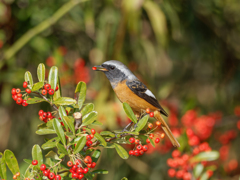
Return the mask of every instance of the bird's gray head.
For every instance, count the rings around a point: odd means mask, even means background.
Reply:
[[[95,70],[104,72],[107,77],[109,80],[113,88],[120,82],[125,80],[128,79],[130,80],[137,79],[137,77],[122,63],[118,61],[115,60],[105,61],[102,65],[98,66],[96,66],[92,69]]]

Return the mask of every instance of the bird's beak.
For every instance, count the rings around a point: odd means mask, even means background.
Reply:
[[[92,69],[96,71],[108,71],[108,70],[100,65],[98,66],[94,66]]]

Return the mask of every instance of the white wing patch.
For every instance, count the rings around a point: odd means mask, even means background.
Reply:
[[[145,95],[146,93],[147,95],[152,97],[156,99],[156,98],[151,91],[147,89],[147,91],[145,91]]]

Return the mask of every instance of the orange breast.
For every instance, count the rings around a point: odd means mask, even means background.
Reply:
[[[133,110],[135,114],[140,114],[148,108],[152,111],[158,110],[159,109],[155,107],[149,103],[145,100],[136,95],[136,94],[129,89],[125,82],[127,81],[123,81],[123,82],[118,84],[114,89],[115,92],[118,98],[121,102],[125,102],[129,104]]]

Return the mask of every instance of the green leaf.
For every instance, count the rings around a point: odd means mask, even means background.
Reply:
[[[42,163],[43,165],[43,160],[42,151],[39,145],[34,145],[32,149],[32,158],[33,160],[37,160],[38,162],[37,167],[39,167],[39,169]]]
[[[89,113],[94,110],[94,105],[91,103],[87,104],[81,111],[82,116],[83,116]]]
[[[28,159],[23,159],[26,163],[31,164],[32,164],[32,160]]]
[[[116,149],[117,152],[122,159],[128,159],[129,156],[127,151],[121,146],[115,143],[114,144],[114,145]]]
[[[31,175],[31,171],[30,170],[34,167],[31,163],[26,170],[24,176],[25,177],[29,177]]]
[[[68,118],[68,116],[64,116],[62,120],[64,121],[73,133],[75,135],[74,119],[74,118],[69,116]]]
[[[28,71],[25,73],[25,80],[28,84],[29,86],[30,84],[30,89],[31,89],[33,85],[33,81],[31,73]]]
[[[148,121],[149,116],[148,115],[144,116],[142,119],[141,118],[137,124],[137,126],[135,130],[135,132],[139,132],[140,131],[144,128]]]
[[[101,154],[101,152],[98,148],[96,151],[95,150],[91,157],[92,159],[92,161],[96,163],[98,160]]]
[[[99,170],[95,170],[90,173],[94,174],[108,174],[108,171],[107,170],[97,169]]]
[[[54,101],[62,96],[61,92],[62,92],[60,80],[60,77],[58,77],[58,83],[57,87],[58,85],[58,89],[56,92],[55,89],[53,90],[55,91],[53,97],[53,101]]]
[[[137,123],[137,119],[133,112],[131,108],[128,104],[124,102],[123,105],[124,110],[127,115],[131,121],[135,123],[136,124]]]
[[[44,128],[42,129],[40,129],[36,131],[36,134],[41,135],[52,134],[56,134],[56,131],[52,129]]]
[[[64,124],[64,126],[68,132],[68,126],[63,117],[66,116],[67,116],[66,110],[65,110],[63,106],[59,106],[59,114],[61,119]]]
[[[65,135],[70,138],[73,139],[75,138],[75,135],[73,133],[69,132],[65,132]]]
[[[219,157],[219,152],[215,151],[211,151],[207,152],[202,152],[195,156],[190,159],[190,162],[194,163],[193,162],[209,161],[213,161],[218,159]]]
[[[86,137],[84,136],[83,135],[77,143],[74,149],[74,154],[75,154],[81,151],[85,145],[86,143]]]
[[[196,178],[198,178],[200,176],[204,169],[204,166],[200,163],[196,165],[193,170],[194,176]]]
[[[94,137],[100,141],[103,146],[106,146],[107,144],[107,143],[103,137],[98,133],[96,132],[94,136]]]
[[[6,165],[3,154],[1,152],[0,155],[0,177],[3,179],[7,180]]]
[[[55,66],[51,67],[51,68],[49,72],[48,78],[48,82],[51,86],[51,89],[55,90],[57,85],[58,79],[58,68]]]
[[[86,83],[84,82],[79,82],[77,85],[75,92],[75,93],[79,92],[78,103],[79,109],[81,109],[85,100],[86,96]]]
[[[58,99],[54,101],[54,104],[61,105],[69,105],[77,103],[76,102],[76,100],[68,97],[59,97]]]
[[[200,180],[208,180],[209,178],[209,176],[207,172],[204,172],[200,178]]]
[[[63,144],[57,143],[57,147],[60,152],[66,155],[68,155],[68,153],[64,146],[62,145]]]
[[[152,146],[155,147],[154,141],[150,138],[148,138]]]
[[[115,137],[115,134],[109,131],[102,131],[101,130],[100,135],[105,136]]]
[[[34,97],[35,98],[28,99],[27,102],[29,104],[34,104],[46,101],[42,98]]]
[[[81,126],[86,126],[93,123],[96,119],[97,117],[97,113],[98,112],[94,111],[88,114],[83,117],[83,122]]]
[[[38,66],[37,71],[38,80],[41,82],[44,82],[45,78],[45,65],[42,63],[41,62]]]
[[[61,160],[58,156],[54,151],[50,151],[44,156],[47,158],[53,158],[51,159]]]
[[[104,124],[100,122],[96,120],[97,121],[95,121],[90,125],[102,126]]]
[[[124,131],[124,132],[121,130],[115,130],[114,133],[119,134],[127,134],[125,133],[135,135],[139,135],[139,132],[138,132]]]
[[[32,88],[32,91],[36,91],[43,87],[44,86],[44,82],[37,82],[39,83],[35,83]]]
[[[15,156],[12,151],[8,150],[5,150],[4,155],[4,159],[8,167],[14,176],[17,172],[20,172],[17,160]],[[20,177],[16,178],[19,179],[20,179]]]
[[[129,180],[125,177],[120,180]]]
[[[57,146],[55,145],[60,141],[59,137],[56,137],[48,141],[41,146],[43,150],[50,149]]]
[[[54,129],[56,132],[56,133],[60,139],[61,141],[64,145],[65,147],[66,145],[66,141],[64,132],[62,127],[59,121],[55,118],[53,120],[53,125]]]

